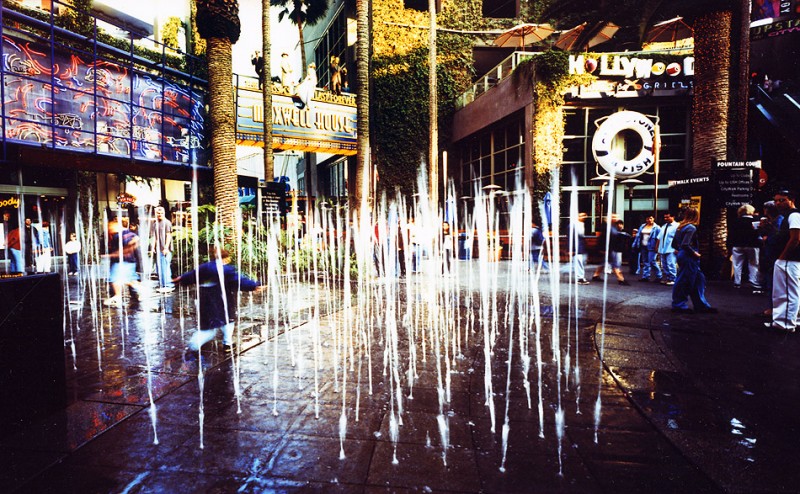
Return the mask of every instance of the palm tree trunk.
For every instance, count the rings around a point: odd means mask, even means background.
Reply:
[[[238,205],[237,182],[237,168],[235,156],[235,118],[234,95],[232,83],[232,45],[229,39],[216,37],[212,37],[207,40],[210,106],[211,138],[212,160],[214,172],[214,190],[217,213],[217,221],[232,232],[236,232],[236,216]]]
[[[429,57],[429,128],[430,126],[429,161],[430,171],[429,175],[430,183],[429,187],[430,191],[430,200],[435,214],[438,207],[438,116],[437,85],[436,40],[436,9],[435,0],[429,0],[429,11],[430,21],[429,42],[430,46]]]
[[[299,40],[299,44],[301,52],[301,59],[302,79],[305,79],[307,72],[307,66],[305,45],[303,31],[303,25],[298,23]]]
[[[357,166],[351,211],[355,211],[360,205],[364,199],[369,197],[370,167],[369,100],[370,91],[369,74],[370,29],[369,0],[357,0],[356,5],[357,27],[356,56],[356,67],[358,86],[357,91]]]
[[[692,116],[693,146],[692,175],[697,176],[711,176],[713,162],[720,160],[725,160],[727,156],[727,134],[730,94],[730,60],[731,50],[730,39],[732,15],[731,11],[722,11],[717,10],[703,14],[696,19],[694,24],[695,42],[695,83]],[[701,236],[701,244],[705,244],[705,252],[712,252],[707,265],[707,271],[712,277],[719,274],[727,254],[726,249],[727,222],[725,208],[713,203],[712,195],[708,194],[709,207],[702,207],[701,212],[705,224],[711,227],[702,229],[706,234]]]
[[[271,65],[271,47],[270,4],[269,0],[262,0],[262,51],[264,63],[263,105],[264,131],[263,137],[264,149],[264,176],[265,182],[271,182],[274,176],[274,165],[272,141],[273,124],[272,120]]]

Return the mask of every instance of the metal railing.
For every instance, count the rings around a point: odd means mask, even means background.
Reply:
[[[509,76],[521,62],[528,59],[537,54],[536,52],[524,52],[518,51],[513,53],[499,64],[493,68],[475,82],[470,89],[457,98],[456,103],[456,109],[464,108],[467,105]]]

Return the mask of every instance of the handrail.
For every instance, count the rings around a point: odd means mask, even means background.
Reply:
[[[456,103],[456,109],[460,109],[464,107],[511,75],[516,68],[521,62],[538,54],[538,52],[528,52],[516,51],[497,65],[491,69],[474,83],[471,88],[457,98]]]

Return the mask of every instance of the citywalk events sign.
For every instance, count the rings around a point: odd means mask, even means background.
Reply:
[[[355,155],[357,142],[355,98],[337,96],[317,89],[315,96],[308,105],[303,105],[296,97],[285,94],[272,94],[273,149],[328,153],[338,155]],[[261,92],[256,89],[239,86],[237,93],[237,140],[238,144],[260,146],[263,140],[264,111]]]
[[[593,74],[597,79],[587,86],[573,86],[569,94],[576,98],[604,98],[613,97],[617,98],[655,95],[660,96],[672,96],[686,94],[693,88],[694,64],[694,56],[662,56],[656,58],[641,58],[618,54],[601,54],[596,57],[572,54],[569,58],[569,73],[574,75]]]

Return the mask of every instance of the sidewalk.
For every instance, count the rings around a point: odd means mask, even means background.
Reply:
[[[352,348],[341,343],[357,325],[345,311],[322,313],[318,324],[300,323],[275,336],[275,328],[250,324],[238,358],[232,359],[214,344],[204,352],[203,428],[199,416],[198,361],[186,358],[183,348],[193,325],[179,316],[191,303],[186,292],[172,296],[170,312],[135,311],[126,316],[116,309],[102,308],[104,341],[98,354],[98,335],[87,320],[77,338],[77,368],[69,375],[70,405],[66,411],[20,432],[0,437],[0,492],[400,492],[758,492],[797,491],[800,475],[791,464],[799,433],[793,405],[798,403],[798,338],[757,330],[752,316],[767,300],[711,282],[707,298],[721,310],[719,315],[677,315],[669,312],[669,286],[637,283],[630,287],[608,286],[607,316],[602,333],[602,283],[581,287],[578,323],[560,324],[562,351],[569,345],[571,362],[557,366],[549,337],[542,339],[542,430],[540,424],[535,359],[531,364],[531,406],[527,402],[518,346],[513,345],[509,380],[507,332],[519,329],[502,326],[486,367],[480,326],[461,333],[463,354],[437,360],[430,345],[423,350],[425,311],[411,314],[413,332],[398,331],[394,357],[390,333],[382,329]],[[429,289],[426,278],[412,276],[397,286],[423,301]],[[159,445],[155,445],[147,388],[148,376],[153,383]],[[498,287],[506,287],[514,275],[508,263],[498,263]],[[485,394],[487,371],[491,371],[495,430]],[[439,404],[439,377],[451,379],[449,401]],[[503,464],[503,424],[508,414],[508,454]],[[559,441],[557,423],[559,406],[564,412],[564,436]],[[500,322],[510,299],[501,296],[496,305]],[[595,404],[599,395],[602,406],[595,444]],[[308,307],[298,306],[292,320],[301,320]],[[448,448],[443,447],[441,424],[447,425]],[[468,315],[460,298],[462,323],[468,325]],[[385,366],[386,358],[397,358],[397,367]],[[388,312],[374,315],[387,325]],[[605,371],[601,376],[600,343]]]

